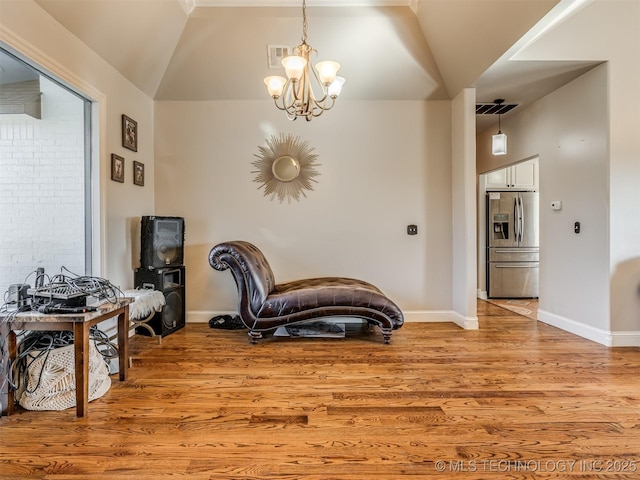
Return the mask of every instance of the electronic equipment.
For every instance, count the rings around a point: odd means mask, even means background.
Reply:
[[[165,298],[165,305],[148,323],[155,333],[163,337],[185,326],[185,266],[154,269],[140,268],[134,271],[134,281],[136,288],[151,288],[162,292]],[[136,333],[147,335],[151,333],[147,330],[138,326]]]
[[[180,217],[144,216],[141,219],[141,234],[140,263],[142,268],[152,269],[183,265],[184,259],[184,218]]]
[[[41,288],[44,284],[44,272],[45,272],[44,268],[40,267],[36,269],[36,278],[35,287],[37,288]]]
[[[38,307],[37,310],[38,312],[46,314],[57,313],[81,313],[92,312],[97,310],[97,306],[83,306],[71,307],[61,304],[46,304]]]
[[[7,305],[9,309],[21,309],[28,306],[30,303],[30,298],[28,292],[31,286],[27,284],[11,284],[8,288]]]
[[[49,303],[58,305],[61,307],[81,307],[86,305],[86,300],[89,295],[87,292],[71,285],[64,283],[57,284],[53,283],[36,288],[28,289],[27,292],[31,297],[32,303],[32,307]]]
[[[53,308],[56,307],[60,309],[74,309],[74,311],[68,313],[76,313],[75,309],[86,307],[86,299],[89,295],[83,287],[82,282],[76,284],[72,278],[71,282],[63,276],[55,276],[59,281],[50,282],[45,285],[45,272],[44,268],[40,267],[36,271],[36,275],[35,288],[29,288],[26,293],[30,296],[32,309],[40,311],[42,313],[57,313],[61,310],[54,311]],[[46,307],[47,311],[42,310]]]

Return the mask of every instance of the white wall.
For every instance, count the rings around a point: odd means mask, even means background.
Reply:
[[[516,56],[515,60],[598,60],[609,62],[595,74],[606,82],[595,98],[586,95],[581,102],[594,102],[605,108],[584,122],[585,130],[578,136],[554,137],[557,152],[563,149],[568,160],[572,154],[566,150],[573,146],[576,155],[589,144],[601,152],[601,157],[589,161],[595,169],[582,169],[589,177],[566,178],[567,170],[558,172],[565,184],[582,191],[573,201],[577,205],[587,198],[585,206],[578,206],[582,218],[597,218],[592,226],[587,223],[577,243],[561,250],[557,257],[574,257],[582,248],[587,234],[597,237],[598,247],[585,252],[584,258],[593,251],[597,260],[587,260],[588,273],[583,263],[576,263],[571,279],[553,292],[555,300],[540,298],[548,312],[546,320],[607,345],[640,345],[640,188],[640,80],[640,30],[637,25],[640,14],[640,1],[595,0],[559,26],[534,42]],[[555,172],[546,170],[541,156],[540,173],[543,207],[548,199],[545,182],[555,182]],[[585,273],[591,274],[587,280],[598,286],[596,291],[586,288],[581,295],[571,293],[576,290],[576,279],[585,284]],[[586,301],[593,309],[565,305],[565,293],[579,302]],[[595,182],[594,191],[588,188],[594,180],[590,171],[603,176]],[[548,118],[558,129],[567,127],[555,118]],[[560,276],[567,280],[571,273],[567,271]],[[591,130],[594,122],[599,122],[598,130]],[[587,210],[586,205],[595,208],[593,212]],[[510,135],[510,148],[514,137]]]
[[[606,60],[609,64],[608,83],[609,129],[610,137],[609,150],[610,252],[610,271],[614,277],[617,270],[629,262],[634,263],[640,272],[640,195],[640,134],[640,27],[640,2],[623,0],[596,0],[564,22],[561,27],[551,32],[518,55],[518,60],[546,59],[551,60],[569,58],[576,60]],[[619,328],[638,328],[640,321],[637,308],[640,304],[640,299],[636,294],[635,314],[626,311],[627,319],[616,316],[611,321]],[[637,291],[640,273],[633,279],[627,277],[627,286],[631,281],[633,289]],[[622,287],[624,282],[614,286]]]
[[[340,105],[313,124],[313,130],[286,121],[267,103],[158,104],[158,161],[162,167],[156,180],[157,206],[150,181],[154,176],[154,103],[48,15],[32,0],[0,0],[0,40],[40,63],[99,102],[100,177],[103,236],[102,274],[123,287],[132,285],[132,266],[137,262],[131,246],[136,240],[133,225],[141,215],[157,212],[183,214],[187,219],[188,300],[191,309],[213,310],[230,307],[231,292],[230,279],[216,280],[221,274],[201,266],[212,243],[246,234],[267,250],[279,278],[286,279],[309,273],[360,274],[379,284],[405,309],[418,312],[452,308],[451,196],[449,106],[431,103]],[[595,333],[638,331],[640,304],[640,188],[640,58],[639,1],[596,0],[528,47],[518,58],[525,60],[582,59],[608,61],[609,140],[607,193],[602,199],[609,224],[605,250],[590,267],[599,271],[604,254],[607,272],[604,290],[596,293],[606,298],[594,304],[598,313],[608,304],[601,317],[587,311],[587,320],[560,299],[546,311],[560,319],[580,322]],[[322,166],[317,189],[298,204],[280,205],[263,198],[252,182],[250,160],[266,137],[278,131],[290,131],[305,136],[316,149]],[[145,188],[108,181],[110,152],[126,157],[128,169],[134,159],[145,163],[148,182]],[[139,122],[139,149],[136,154],[121,147],[120,117],[124,112]],[[418,223],[420,235],[406,237],[407,223]],[[592,233],[588,220],[579,241]],[[175,175],[174,190],[169,189],[168,175]],[[194,118],[170,116],[182,112],[194,114]],[[309,252],[324,252],[316,259]],[[593,227],[604,223],[599,216]],[[208,191],[196,191],[203,184]]]
[[[475,89],[464,89],[452,102],[452,180],[452,237],[454,255],[452,264],[453,276],[453,300],[454,310],[463,317],[462,324],[467,328],[478,328],[476,286],[476,202],[475,188],[476,182],[475,147],[475,108],[476,94]]]
[[[265,250],[280,281],[312,275],[347,275],[360,277],[378,285],[408,313],[406,318],[448,320],[452,308],[451,177],[450,102],[343,102],[313,123],[290,122],[268,102],[158,103],[155,119],[153,102],[47,14],[32,0],[15,1],[0,0],[0,41],[44,67],[96,101],[100,164],[97,185],[101,198],[97,203],[102,221],[100,271],[95,271],[125,289],[133,285],[132,269],[137,265],[137,221],[142,214],[174,214],[186,217],[187,309],[194,313],[235,310],[235,293],[231,276],[210,269],[206,255],[216,242],[236,238],[251,240]],[[265,198],[254,181],[252,160],[267,138],[278,132],[290,132],[307,140],[319,156],[319,184],[299,202],[280,204]],[[121,147],[121,114],[135,118],[139,129],[138,153]],[[110,153],[125,157],[127,174],[125,184],[110,181]],[[147,183],[144,188],[132,185],[130,171],[133,159],[145,163]],[[405,226],[416,223],[420,234],[408,237]]]
[[[540,188],[540,298],[539,310],[598,329],[608,330],[608,269],[607,240],[608,224],[607,201],[607,66],[602,65],[580,77],[503,122],[503,130],[509,137],[509,158],[515,161],[539,154]],[[490,170],[496,158],[490,152],[492,130],[479,135],[477,155],[480,173]],[[562,211],[552,211],[549,203],[556,200],[562,201]],[[581,221],[582,231],[578,236],[573,231],[574,221]]]
[[[64,29],[32,0],[11,1],[0,0],[0,41],[10,48],[34,61],[95,101],[95,140],[101,149],[95,152],[99,161],[99,171],[96,177],[96,191],[99,196],[96,200],[97,216],[102,222],[97,251],[101,254],[93,273],[103,276],[122,288],[130,288],[134,285],[132,267],[134,263],[132,245],[139,240],[132,237],[133,224],[140,216],[153,213],[154,203],[153,177],[154,173],[153,132],[153,102],[74,36]],[[139,137],[137,153],[123,148],[121,141],[121,117],[123,113],[138,121]],[[115,153],[125,158],[126,182],[122,184],[110,180],[110,153]],[[145,187],[134,186],[132,182],[132,160],[140,161],[145,164],[148,182]]]
[[[312,276],[354,276],[374,283],[399,304],[409,319],[449,319],[435,312],[452,310],[452,288],[450,102],[338,102],[335,109],[310,122],[299,120],[291,122],[269,102],[156,102],[156,214],[185,216],[186,229],[187,305],[191,320],[199,314],[206,319],[212,312],[235,311],[237,295],[231,274],[212,270],[206,256],[217,242],[238,239],[251,241],[264,251],[279,282]],[[300,202],[283,203],[264,197],[255,178],[253,162],[267,138],[280,133],[291,133],[308,142],[318,156],[318,183]],[[407,236],[407,224],[418,224],[419,235]]]

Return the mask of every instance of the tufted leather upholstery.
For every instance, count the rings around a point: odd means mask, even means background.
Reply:
[[[386,344],[389,342],[392,330],[400,328],[403,323],[403,315],[400,309],[375,286],[362,280],[340,277],[331,277],[304,279],[276,285],[272,269],[261,251],[252,244],[242,241],[231,241],[216,245],[209,254],[209,263],[214,269],[222,271],[230,268],[238,289],[238,312],[253,341],[261,337],[261,332],[275,329],[279,326],[302,322],[316,318],[332,316],[344,316],[362,318],[381,329]]]

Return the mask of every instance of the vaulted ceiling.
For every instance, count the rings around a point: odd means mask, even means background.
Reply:
[[[476,86],[478,101],[489,102],[498,97],[524,105],[559,87],[594,66],[584,62],[513,62],[508,60],[508,51],[531,29],[556,17],[574,0],[307,0],[308,44],[318,51],[317,60],[335,60],[341,64],[340,74],[347,79],[340,98],[356,100],[427,100],[450,99],[465,87]],[[47,12],[150,97],[160,100],[252,100],[268,98],[262,79],[278,71],[268,68],[267,45],[298,45],[302,34],[302,0],[34,0]]]

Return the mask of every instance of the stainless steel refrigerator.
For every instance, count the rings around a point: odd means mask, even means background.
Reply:
[[[487,288],[488,298],[537,298],[539,289],[539,194],[535,192],[500,191],[487,193],[487,246],[488,250],[487,261]]]

